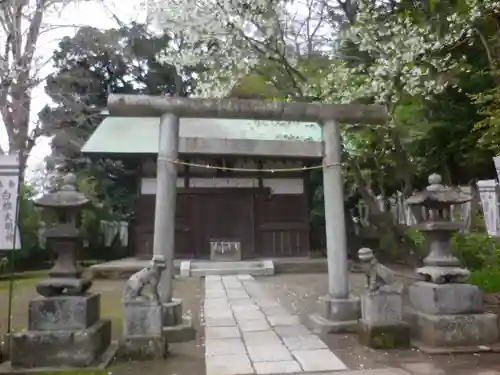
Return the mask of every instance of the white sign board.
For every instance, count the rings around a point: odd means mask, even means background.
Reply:
[[[500,156],[495,156],[497,157],[493,157],[493,159],[497,175],[497,176],[500,181]]]
[[[20,173],[19,166],[19,160],[17,155],[0,155],[0,250],[6,251],[21,248],[20,234],[17,225],[18,214],[17,209],[19,177]],[[14,247],[14,234],[16,238]]]

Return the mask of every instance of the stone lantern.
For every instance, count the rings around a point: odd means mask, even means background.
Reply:
[[[487,349],[498,340],[497,315],[484,312],[483,293],[477,286],[466,283],[470,272],[461,266],[460,262],[453,254],[451,243],[452,236],[463,227],[461,223],[452,221],[451,205],[462,204],[471,200],[471,196],[453,188],[441,185],[441,176],[434,174],[429,177],[429,185],[425,190],[416,193],[406,201],[410,206],[423,208],[422,216],[415,227],[426,235],[429,245],[429,255],[423,260],[424,265],[416,270],[422,281],[416,282],[408,287],[409,306],[406,312],[416,346],[425,352],[434,353],[459,351],[477,351]]]
[[[462,227],[461,223],[453,222],[451,214],[451,205],[466,203],[472,199],[471,195],[463,193],[459,190],[441,185],[441,176],[434,174],[429,177],[429,185],[425,190],[416,193],[406,201],[411,206],[423,207],[422,217],[419,218],[419,223],[414,227],[426,235],[430,246],[430,251],[427,257],[423,261],[425,267],[417,268],[417,274],[425,280],[440,284],[451,282],[466,282],[469,276],[469,271],[462,267],[458,259],[453,255],[452,251],[451,240],[454,233],[459,231]]]
[[[30,300],[28,315],[28,329],[13,334],[11,345],[11,367],[17,370],[32,368],[76,368],[98,366],[103,366],[110,362],[116,352],[116,345],[111,345],[111,321],[100,319],[100,294],[88,292],[92,284],[91,280],[82,278],[82,271],[77,264],[77,254],[81,246],[81,238],[76,224],[77,216],[81,209],[89,205],[90,201],[83,194],[76,191],[76,177],[71,174],[65,176],[62,189],[46,194],[34,203],[56,214],[57,221],[46,230],[47,242],[58,255],[54,266],[49,273],[49,278],[38,283],[36,288],[41,297]]]
[[[52,248],[57,254],[57,259],[53,267],[49,273],[50,278],[39,282],[36,287],[39,294],[46,297],[61,295],[82,295],[90,288],[92,284],[91,280],[81,278],[82,271],[77,262],[77,256],[82,243],[76,221],[81,210],[90,204],[90,200],[83,194],[76,190],[76,176],[69,174],[63,178],[63,185],[60,190],[46,194],[36,201],[35,205],[42,207],[55,214],[57,222],[48,228],[45,233],[47,240]]]

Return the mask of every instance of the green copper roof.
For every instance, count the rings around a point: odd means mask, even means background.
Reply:
[[[247,120],[220,119],[180,118],[180,138],[187,138],[218,139],[239,140],[280,140],[321,142],[321,130],[319,125],[314,123]],[[113,117],[109,116],[103,121],[83,147],[81,152],[88,153],[103,153],[144,154],[157,152],[159,131],[159,118],[123,117]]]

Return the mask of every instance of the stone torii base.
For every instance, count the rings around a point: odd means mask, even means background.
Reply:
[[[346,104],[342,105],[311,103],[292,103],[273,101],[230,99],[197,99],[158,97],[139,95],[119,95],[111,94],[108,99],[109,115],[127,117],[156,117],[161,119],[160,123],[157,174],[157,184],[159,188],[156,196],[153,258],[165,259],[166,269],[159,289],[163,303],[173,304],[172,295],[173,267],[175,236],[175,216],[177,171],[174,162],[178,157],[179,117],[241,119],[316,122],[322,127],[322,135],[324,147],[323,170],[328,268],[328,280],[329,294],[321,299],[324,309],[312,317],[317,331],[340,331],[354,327],[360,315],[360,299],[349,295],[346,228],[345,224],[343,180],[341,166],[341,147],[340,122],[355,124],[373,124],[385,122],[388,116],[382,106],[372,105]]]

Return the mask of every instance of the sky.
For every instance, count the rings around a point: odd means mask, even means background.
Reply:
[[[139,1],[135,0],[105,0],[105,5],[99,0],[92,1],[77,1],[73,4],[68,6],[59,14],[51,14],[45,19],[45,23],[51,25],[58,25],[54,29],[41,35],[37,45],[36,54],[42,57],[41,61],[47,61],[61,39],[66,36],[74,36],[79,26],[90,26],[102,29],[108,29],[118,26],[111,16],[110,11],[118,16],[121,22],[140,21],[145,19],[146,12],[139,9]],[[50,154],[49,138],[41,137],[31,152],[28,164],[27,178],[33,175],[34,170],[38,169],[46,156]],[[32,100],[31,115],[33,124],[38,112],[47,104],[51,104],[50,98],[44,93],[44,81],[32,91]],[[0,144],[4,149],[8,142],[4,127],[0,122]],[[54,70],[50,62],[41,69],[40,77],[45,77]]]

